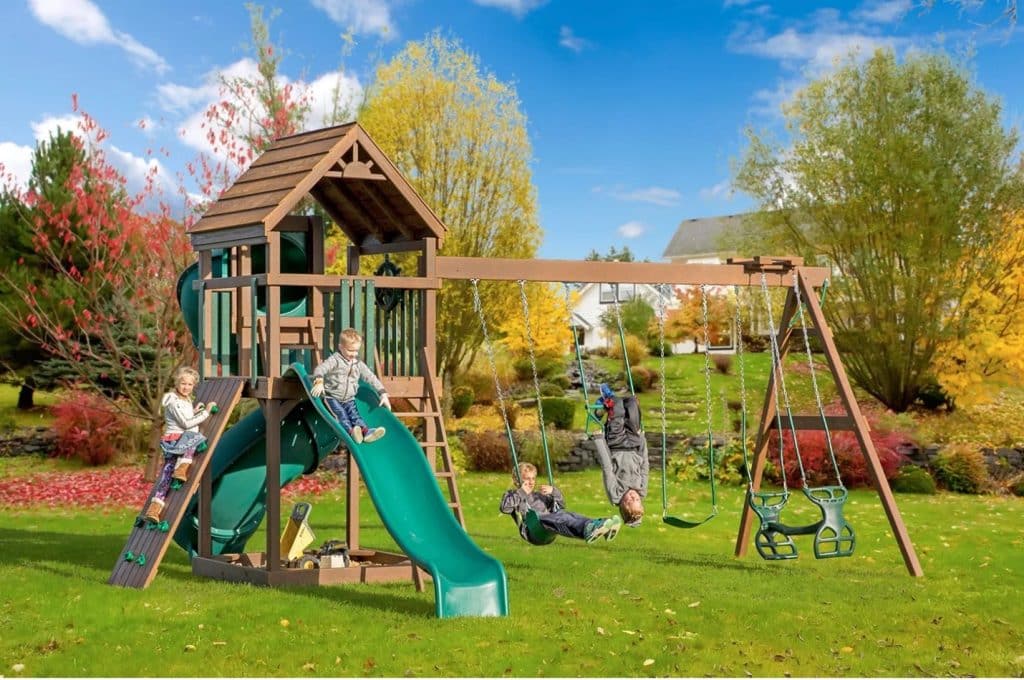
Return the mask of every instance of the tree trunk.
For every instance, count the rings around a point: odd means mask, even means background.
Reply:
[[[150,451],[144,472],[144,481],[152,483],[155,483],[163,460],[162,452],[159,445],[162,432],[162,422],[158,421],[152,428],[150,440]]]
[[[17,401],[17,410],[31,410],[34,406],[34,387],[30,383],[28,379],[22,384]]]

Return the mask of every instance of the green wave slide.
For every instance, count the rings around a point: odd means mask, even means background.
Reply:
[[[355,444],[319,398],[309,396],[310,380],[303,364],[291,364],[285,375],[300,380],[309,398],[295,407],[281,422],[281,487],[312,470],[342,442],[352,451],[372,500],[388,532],[407,555],[431,575],[435,592],[435,614],[440,618],[464,616],[504,616],[508,614],[507,576],[501,563],[481,550],[457,522],[416,439],[389,410],[377,406],[378,397],[370,387],[361,383],[356,406],[370,427],[385,426],[387,435],[373,444]],[[266,510],[265,421],[261,410],[253,411],[222,435],[210,464],[213,480],[211,504],[213,554],[244,552],[244,545],[260,525]],[[193,338],[197,338],[198,296],[190,284],[197,276],[192,267],[179,278],[178,297]],[[174,540],[191,555],[197,554],[197,500],[193,498]]]

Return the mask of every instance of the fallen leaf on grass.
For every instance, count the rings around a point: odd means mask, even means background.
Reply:
[[[191,652],[196,650],[196,646],[192,644],[186,644],[184,647],[184,651],[189,652]]]
[[[839,650],[843,653],[850,653],[854,651],[854,648],[851,646],[844,646]]]
[[[316,668],[315,664],[311,662],[306,662],[302,667],[302,669],[308,671],[312,671]]]
[[[655,660],[650,658],[643,660],[643,666],[650,666],[654,664]]]
[[[17,664],[12,665],[11,669],[15,672],[19,673],[21,672],[25,669],[25,665],[21,663],[15,663]]]
[[[635,631],[629,630],[622,630],[623,633],[629,635],[635,635],[636,633]]]
[[[226,641],[213,641],[212,644],[214,646],[224,646],[227,644]]]
[[[287,627],[291,624],[290,623],[288,619],[281,619],[279,623],[283,627]]]
[[[700,601],[696,601],[689,604],[688,607],[693,608],[698,607],[701,603]]]
[[[676,613],[674,610],[666,608],[663,612],[670,615],[674,615]]]
[[[606,635],[606,633],[602,626],[601,628],[600,626],[596,628],[597,633],[602,636]]]

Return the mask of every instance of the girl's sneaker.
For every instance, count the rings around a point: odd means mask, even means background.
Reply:
[[[370,443],[381,439],[386,433],[385,427],[375,427],[377,428],[370,429],[364,434],[363,441],[366,443]]]

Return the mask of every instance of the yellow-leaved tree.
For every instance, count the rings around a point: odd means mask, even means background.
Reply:
[[[515,89],[481,68],[476,57],[465,51],[456,40],[449,40],[435,32],[421,41],[410,42],[391,61],[379,67],[358,119],[449,229],[439,254],[453,256],[533,258],[541,238],[536,209],[536,193],[529,164],[533,152],[526,131],[526,121]],[[439,295],[437,360],[439,372],[449,379],[482,342],[482,331],[474,307],[469,282],[446,282]],[[498,329],[512,305],[518,304],[518,291],[505,284],[481,282],[480,289],[488,328]]]
[[[561,290],[544,283],[527,283],[525,287],[530,323],[530,335],[528,336],[523,316],[521,297],[518,286],[515,287],[518,300],[515,310],[509,309],[498,330],[504,335],[502,343],[512,356],[521,357],[528,356],[529,347],[528,342],[532,336],[534,354],[539,357],[561,357],[567,353],[572,342],[564,296]]]
[[[1018,385],[1024,383],[1024,213],[1018,212],[1006,220],[1003,236],[988,255],[997,263],[988,279],[975,282],[968,287],[958,310],[959,332],[938,350],[932,368],[943,391],[961,407],[987,402],[1001,385]]]

